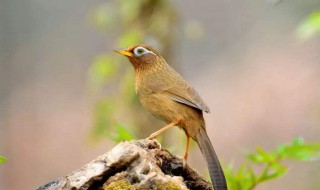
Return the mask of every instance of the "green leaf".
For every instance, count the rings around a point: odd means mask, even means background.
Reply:
[[[2,156],[0,156],[0,163],[3,163],[7,161],[7,158],[6,158]]]
[[[285,144],[279,145],[275,151],[267,151],[260,147],[256,148],[255,152],[251,152],[245,153],[247,158],[252,164],[245,163],[241,165],[236,172],[233,166],[234,165],[230,165],[226,171],[226,176],[230,189],[237,190],[252,190],[258,185],[266,181],[275,179],[280,177],[284,175],[288,170],[286,165],[281,162],[289,159],[300,160],[310,160],[314,158],[320,154],[320,143],[314,143],[308,144],[304,142],[303,138],[295,138],[291,144]],[[262,170],[258,173],[253,172],[259,170],[253,170],[256,168],[261,168],[262,166]],[[234,171],[228,171],[228,169],[233,170]]]
[[[303,145],[304,143],[304,139],[301,137],[297,137],[299,138],[294,139],[292,145],[297,146],[299,145]]]
[[[272,163],[271,167],[272,169],[273,170],[269,171],[265,177],[265,180],[269,180],[277,178],[285,174],[287,170],[287,167],[279,163]]]
[[[129,129],[120,124],[117,124],[116,126],[117,130],[117,134],[118,133],[120,138],[123,140],[130,140],[134,139],[134,136],[130,130],[127,130]]]
[[[230,163],[224,171],[225,172],[225,176],[227,181],[227,186],[228,184],[229,189],[235,189],[233,190],[241,189],[237,186],[239,185],[235,175],[237,175],[233,172],[234,168],[234,164],[232,163]]]
[[[299,26],[296,33],[297,37],[303,40],[307,40],[312,38],[320,33],[320,11],[314,11],[316,12],[312,12]]]
[[[310,160],[319,155],[320,149],[319,151],[319,146],[306,145],[304,146],[288,147],[286,151],[286,156],[291,159],[302,160]]]
[[[264,161],[263,156],[259,155],[261,154],[247,153],[246,156],[249,160],[254,162],[257,163],[263,163]]]
[[[302,138],[297,138],[289,145],[282,145],[277,148],[277,151],[279,155],[283,158],[298,160],[310,160],[314,158],[320,154],[320,145],[319,143],[309,144],[304,144],[304,142]]]
[[[120,124],[118,124],[114,127],[116,128],[116,132],[114,133],[110,133],[109,137],[114,141],[117,142],[119,142],[123,140],[128,140],[126,141],[134,139],[134,136],[132,132],[127,128]]]
[[[257,163],[267,163],[273,161],[275,158],[275,154],[272,152],[269,153],[265,151],[265,150],[260,147],[257,147],[255,153],[246,153],[246,157],[250,160]]]
[[[265,151],[265,150],[260,147],[257,147],[256,150],[258,154],[262,157],[263,162],[270,162],[274,160],[274,156],[273,153],[269,153]]]
[[[256,184],[257,178],[254,172],[251,167],[247,167],[250,181],[251,181],[250,185],[254,184],[255,182]]]

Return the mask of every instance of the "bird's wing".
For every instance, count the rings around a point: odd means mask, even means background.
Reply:
[[[184,88],[182,87],[172,87],[163,91],[163,95],[177,102],[182,103],[195,108],[199,109],[208,113],[210,113],[209,107],[207,106],[199,95],[191,86],[188,86]]]
[[[171,83],[168,84],[167,82],[163,84],[160,82],[156,84],[157,83],[149,83],[149,89],[155,93],[161,94],[162,95],[174,101],[190,106],[208,113],[210,113],[210,109],[209,108],[204,102],[197,92],[186,82],[181,78],[181,80],[178,80],[179,82],[176,80]]]

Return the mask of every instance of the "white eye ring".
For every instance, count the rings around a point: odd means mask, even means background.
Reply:
[[[154,52],[148,50],[143,47],[139,46],[140,47],[136,47],[133,51],[134,55],[138,57],[142,56],[142,55],[150,53],[156,55]]]

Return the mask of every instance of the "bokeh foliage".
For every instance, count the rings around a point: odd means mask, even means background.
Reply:
[[[0,156],[0,163],[3,163],[7,161],[7,158],[6,158],[2,156]]]
[[[153,126],[150,117],[145,116],[146,113],[138,102],[134,89],[134,75],[131,67],[126,59],[110,50],[109,52],[98,55],[93,61],[89,70],[88,84],[92,92],[98,97],[94,109],[94,119],[95,123],[91,133],[95,140],[106,137],[115,141],[119,141],[123,139],[128,140],[138,137],[146,136],[145,131],[139,127]],[[122,0],[116,1],[108,1],[98,6],[88,14],[88,19],[93,26],[103,34],[109,35],[110,33],[117,34],[113,43],[112,47],[116,48],[120,47],[124,48],[134,44],[138,44],[144,42],[154,45],[168,59],[170,59],[171,48],[172,44],[172,30],[168,30],[174,23],[175,11],[166,0],[132,0],[130,1]]]
[[[287,165],[285,161],[291,160],[304,161],[310,161],[316,159],[320,154],[320,143],[309,144],[304,142],[302,138],[297,138],[290,144],[283,144],[278,146],[275,150],[271,151],[267,151],[260,147],[257,147],[255,151],[246,153],[247,162],[240,165],[237,169],[231,164],[225,169],[225,173],[227,178],[228,185],[231,190],[252,190],[258,185],[264,182],[271,180],[276,179],[284,175],[288,170]]]
[[[315,11],[310,14],[309,15],[306,19],[301,22],[297,30],[296,34],[299,39],[304,40],[308,40],[320,34],[320,11]]]

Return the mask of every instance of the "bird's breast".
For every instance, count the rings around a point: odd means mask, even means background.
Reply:
[[[145,108],[155,116],[160,119],[168,123],[173,121],[178,115],[177,111],[175,108],[174,103],[173,101],[158,94],[148,93],[149,94],[143,93],[139,93],[139,95],[140,101]]]

